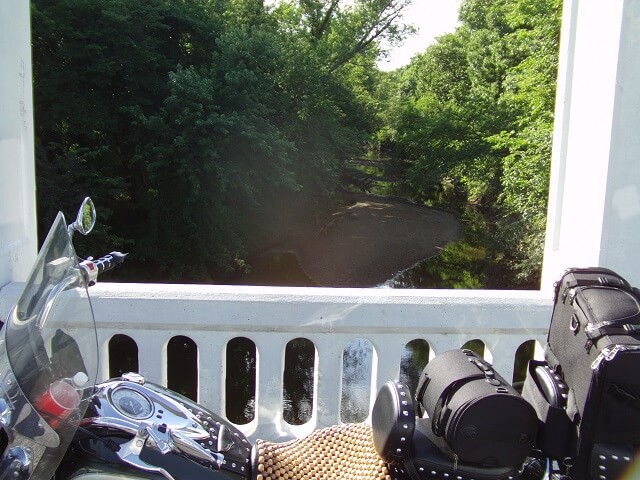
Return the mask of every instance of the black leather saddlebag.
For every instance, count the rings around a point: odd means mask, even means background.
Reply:
[[[531,450],[536,437],[538,422],[534,408],[484,360],[471,351],[458,349],[449,351],[437,356],[428,363],[421,376],[416,395],[419,404],[429,416],[433,441],[441,451],[460,462],[491,467],[516,467],[521,465]]]
[[[569,472],[572,477],[582,479],[599,478],[608,456],[603,451],[620,451],[615,457],[627,465],[633,458],[627,452],[637,451],[640,441],[640,298],[638,290],[631,287],[627,281],[611,270],[600,268],[568,269],[556,285],[554,305],[545,356],[552,370],[563,378],[568,387],[566,412],[573,425],[568,452],[573,466]],[[610,475],[609,480],[616,478]]]
[[[372,413],[372,426],[374,447],[382,459],[387,462],[392,478],[398,480],[420,480],[424,479],[435,480],[512,480],[518,478],[518,467],[495,467],[464,463],[442,452],[435,444],[429,419],[415,418],[414,402],[407,386],[399,382],[387,382],[378,393]]]

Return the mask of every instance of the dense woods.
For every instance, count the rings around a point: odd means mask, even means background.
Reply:
[[[385,45],[402,41],[413,29],[398,17],[410,0],[289,0],[272,4],[257,0],[33,0],[32,15],[36,145],[39,222],[43,233],[59,207],[70,214],[83,196],[91,194],[100,210],[100,230],[91,241],[104,245],[107,240],[135,254],[126,275],[138,281],[223,281],[230,272],[245,268],[250,254],[273,241],[294,222],[333,212],[349,188],[344,175],[349,160],[363,155],[384,159],[390,174],[400,180],[387,185],[378,193],[400,195],[420,203],[456,210],[468,225],[465,241],[446,252],[473,251],[480,270],[471,286],[535,287],[541,261],[551,143],[561,1],[557,0],[464,0],[460,10],[461,26],[415,57],[410,65],[392,72],[381,72],[375,64]]]

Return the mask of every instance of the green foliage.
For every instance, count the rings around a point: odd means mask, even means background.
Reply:
[[[249,253],[274,241],[298,217],[329,211],[340,198],[340,179],[347,160],[378,143],[380,154],[389,158],[387,176],[403,180],[384,187],[429,204],[483,212],[489,226],[464,245],[449,248],[461,256],[485,248],[487,261],[496,262],[522,285],[533,283],[540,265],[550,156],[560,8],[560,0],[464,0],[460,12],[461,26],[415,58],[409,67],[384,75],[374,65],[384,45],[398,43],[413,30],[398,17],[411,0],[286,0],[270,6],[259,0],[102,0],[34,0],[32,7],[36,155],[39,218],[43,233],[59,207],[71,214],[86,194],[93,196],[101,214],[95,242],[109,241],[132,253],[128,273],[138,280],[217,281],[234,269],[246,269]],[[460,280],[469,284],[491,282],[484,274]]]
[[[171,68],[179,62],[205,62],[209,55],[204,46],[211,35],[203,19],[193,7],[164,0],[150,0],[145,2],[66,0],[53,2],[43,0],[32,3],[35,128],[40,231],[43,235],[58,208],[71,212],[85,195],[92,195],[100,207],[100,223],[96,229],[98,233],[106,231],[105,225],[110,225],[113,239],[126,248],[132,245],[133,236],[123,230],[122,225],[135,224],[131,214],[136,209],[122,207],[137,191],[132,187],[142,175],[130,164],[137,139],[135,130],[131,128],[131,110],[151,111],[161,103],[167,90],[166,77]],[[96,242],[103,240],[100,235],[92,235]],[[111,221],[111,213],[117,213],[117,221]]]
[[[393,94],[387,96],[388,113],[385,118],[388,124],[378,136],[384,144],[390,146],[392,155],[412,162],[406,173],[406,186],[414,198],[430,203],[461,209],[468,204],[477,205],[495,225],[485,244],[491,251],[502,252],[491,261],[499,261],[513,279],[514,285],[535,285],[541,267],[550,161],[561,2],[557,0],[464,0],[460,9],[461,26],[453,33],[443,36],[401,72]]]
[[[413,27],[399,22],[399,18],[403,10],[410,4],[412,0],[355,0],[351,2],[340,2],[340,0],[282,0],[278,5],[276,12],[277,17],[281,23],[281,28],[289,33],[302,35],[306,44],[305,52],[315,57],[322,69],[332,72],[362,57],[374,58],[380,50],[380,45],[383,40],[391,44],[397,43],[414,31]]]
[[[267,8],[262,0],[102,0],[34,0],[32,16],[38,198],[42,233],[58,208],[69,212],[89,193],[98,205],[103,233],[120,248],[131,251],[128,274],[137,280],[219,281],[231,270],[245,268],[249,252],[273,241],[295,217],[331,207],[337,195],[342,163],[365,145],[376,119],[372,112],[375,77],[371,73],[380,40],[399,38],[407,31],[396,18],[408,0],[361,0],[346,8],[336,2],[295,1]]]
[[[243,229],[248,226],[234,219],[260,216],[256,211],[272,190],[292,182],[285,170],[288,146],[274,126],[264,119],[264,106],[248,97],[248,91],[236,91],[232,84],[241,81],[246,85],[260,81],[241,67],[220,76],[213,72],[202,76],[194,68],[180,69],[170,75],[171,91],[158,115],[139,118],[140,125],[146,129],[148,142],[141,145],[135,159],[143,163],[148,174],[147,202],[149,214],[146,235],[146,255],[159,261],[164,271],[176,278],[209,278],[210,272],[223,271],[233,266],[235,259],[244,256]],[[199,253],[198,265],[190,265],[188,258],[194,251]],[[182,227],[178,230],[168,218],[179,218]],[[187,266],[191,267],[190,273],[182,270]],[[194,233],[185,237],[185,230]]]

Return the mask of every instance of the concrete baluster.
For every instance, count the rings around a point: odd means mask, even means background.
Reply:
[[[256,343],[257,356],[256,381],[257,385],[256,400],[256,414],[257,420],[261,427],[260,436],[272,440],[285,437],[288,435],[283,417],[283,383],[284,353],[286,344],[289,339],[283,336],[263,333],[251,339]]]
[[[398,335],[386,336],[372,339],[375,350],[373,371],[374,375],[371,388],[372,394],[372,405],[375,400],[375,396],[384,383],[391,380],[397,380],[399,376],[401,356],[402,351],[406,344],[411,340]]]
[[[173,335],[167,335],[167,333],[162,331],[147,331],[143,332],[127,332],[135,341],[138,346],[139,366],[140,373],[144,376],[146,380],[155,383],[165,386],[167,385],[167,343]]]
[[[226,366],[226,344],[231,337],[226,335],[222,336],[219,332],[200,332],[194,339],[198,347],[198,400],[200,404],[212,411],[219,414],[224,415],[225,395],[225,367],[233,372],[233,366]]]
[[[451,334],[431,334],[426,339],[429,343],[433,351],[434,355],[438,355],[452,349],[460,348],[467,341],[473,338],[465,338],[459,335]]]
[[[316,377],[316,388],[314,394],[314,400],[316,427],[321,428],[340,423],[340,403],[342,388],[343,357],[345,345],[352,339],[342,335],[338,336],[334,335],[323,335],[315,338],[317,360]]]

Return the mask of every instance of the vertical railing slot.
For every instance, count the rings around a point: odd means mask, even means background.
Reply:
[[[514,360],[513,379],[513,384],[520,392],[526,377],[528,363],[534,356],[536,345],[535,340],[530,340],[521,344],[516,351]]]
[[[345,423],[363,422],[369,414],[371,384],[373,375],[373,345],[368,339],[358,338],[348,342],[343,351],[342,378],[342,390],[340,408],[340,419]]]
[[[482,340],[478,339],[470,340],[463,344],[461,348],[470,350],[474,352],[481,357],[485,358],[486,350],[486,345]]]
[[[288,342],[285,351],[285,365],[283,373],[283,420],[292,425],[301,425],[311,420],[313,412],[315,364],[316,349],[313,342],[305,338],[297,338]]]
[[[139,372],[138,347],[135,341],[129,336],[122,334],[115,334],[109,341],[108,348],[109,378],[120,377],[123,373],[132,372]]]
[[[234,423],[240,425],[249,423],[255,418],[256,378],[256,344],[247,337],[237,337],[230,340],[226,345],[225,394],[225,410],[227,418]]]
[[[427,341],[422,339],[414,339],[406,344],[401,354],[400,363],[400,369],[399,380],[408,386],[413,396],[416,390],[420,376],[430,357],[431,349]]]
[[[169,340],[167,347],[167,374],[168,388],[177,392],[193,400],[197,401],[198,381],[198,348],[194,341],[188,337],[184,336],[175,336]]]

